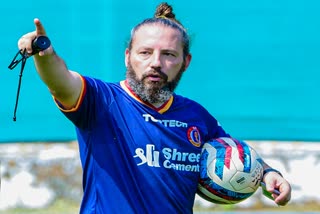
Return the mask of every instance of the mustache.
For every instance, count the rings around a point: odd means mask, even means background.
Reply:
[[[165,80],[166,83],[168,79],[167,73],[166,75],[164,72],[162,72],[160,68],[158,69],[153,69],[142,75],[142,79],[144,79],[150,76],[156,76],[161,78]]]

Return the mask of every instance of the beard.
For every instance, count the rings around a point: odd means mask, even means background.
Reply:
[[[139,79],[136,74],[136,73],[132,67],[131,63],[129,62],[127,67],[126,78],[129,85],[131,89],[139,98],[145,102],[152,104],[160,103],[164,103],[169,100],[178,84],[180,80],[185,69],[185,63],[183,63],[177,75],[172,81],[168,82],[168,76],[159,69],[154,69],[146,73]],[[147,78],[152,75],[157,75],[162,79],[159,81],[151,81]]]

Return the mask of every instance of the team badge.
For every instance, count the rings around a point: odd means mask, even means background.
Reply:
[[[200,133],[197,127],[193,126],[189,128],[187,132],[188,139],[194,146],[199,147],[201,146],[201,138]]]

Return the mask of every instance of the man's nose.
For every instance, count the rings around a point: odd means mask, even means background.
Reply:
[[[161,55],[157,53],[154,53],[152,57],[151,66],[152,67],[161,67]]]

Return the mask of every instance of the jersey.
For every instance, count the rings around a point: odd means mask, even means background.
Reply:
[[[140,100],[131,90],[125,81],[117,83],[109,83],[93,78],[82,76],[83,88],[77,105],[74,109],[68,110],[61,109],[66,116],[75,125],[79,147],[81,163],[83,170],[83,197],[79,213],[129,213],[143,214],[148,213],[182,213],[187,214],[192,212],[199,176],[201,146],[209,139],[228,135],[206,109],[199,104],[182,96],[175,94],[160,108],[156,108]]]

